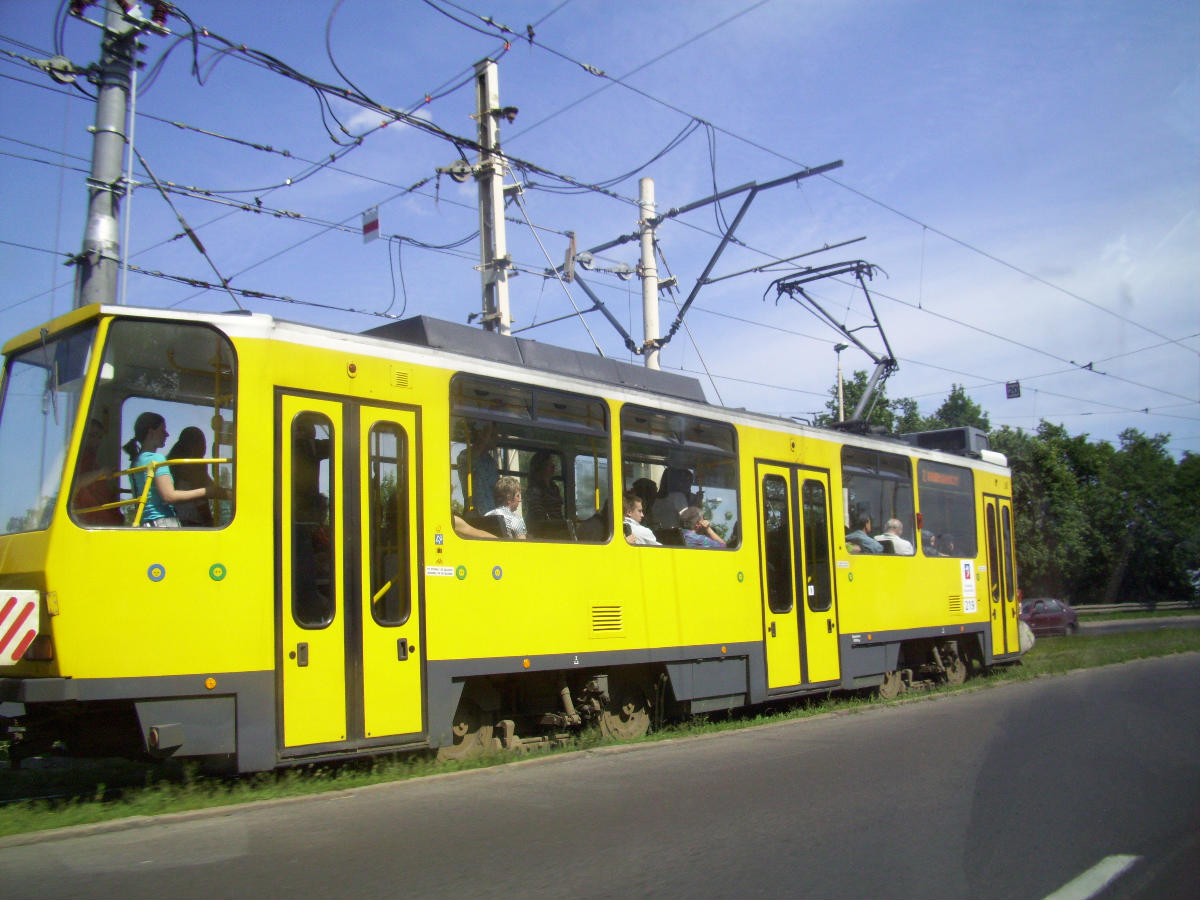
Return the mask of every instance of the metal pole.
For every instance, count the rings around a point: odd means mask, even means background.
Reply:
[[[660,337],[660,329],[658,299],[658,277],[654,239],[655,231],[653,222],[656,210],[653,179],[646,177],[639,180],[639,193],[641,257],[639,269],[642,285],[645,367],[656,370],[660,369],[659,355],[661,351],[652,343]]]
[[[128,303],[127,291],[128,287],[128,261],[132,213],[133,161],[135,142],[137,94],[137,67],[133,66],[131,73],[131,84],[128,123],[128,138],[125,170],[124,195],[125,200],[123,220],[123,233],[120,250],[121,259],[118,304],[123,305]]]
[[[834,348],[837,355],[837,387],[838,409],[838,422],[844,422],[844,403],[843,382],[841,360],[841,351],[848,349],[848,345],[843,343],[837,343]]]
[[[479,155],[476,171],[479,199],[482,295],[483,303],[483,324],[486,329],[508,335],[511,330],[507,276],[509,262],[506,246],[503,186],[503,170],[497,155],[500,148],[498,118],[500,114],[497,67],[495,60],[485,59],[475,64]]]
[[[94,303],[110,303],[116,300],[120,250],[118,218],[120,202],[123,157],[126,143],[125,126],[138,28],[125,19],[118,0],[107,0],[97,80],[97,99],[91,172],[88,180],[89,198],[88,214],[81,257],[75,308]]]

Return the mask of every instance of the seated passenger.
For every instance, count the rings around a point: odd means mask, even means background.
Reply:
[[[933,532],[922,529],[920,532],[921,536],[922,548],[925,556],[930,557],[934,557],[939,555],[937,549],[937,537]]]
[[[691,470],[684,468],[666,468],[661,479],[658,497],[650,514],[656,529],[670,528],[679,526],[679,515],[683,509],[700,501],[700,494],[691,492],[693,477]]]
[[[903,529],[903,525],[899,519],[893,518],[887,521],[883,534],[875,536],[876,541],[890,543],[893,554],[900,555],[914,555],[915,551],[913,545],[907,540],[901,537]]]
[[[232,494],[215,485],[182,490],[177,489],[170,468],[164,464],[167,458],[158,452],[165,444],[168,433],[164,418],[159,414],[147,411],[140,414],[134,423],[134,438],[125,444],[123,448],[129,456],[132,468],[144,469],[129,475],[134,497],[140,497],[145,487],[150,465],[156,464],[147,494],[141,524],[146,527],[161,527],[180,528],[181,524],[173,504],[182,502],[209,498],[230,499]]]
[[[488,516],[499,516],[503,518],[506,532],[509,537],[520,539],[526,539],[526,528],[524,520],[517,511],[520,506],[522,498],[522,493],[519,480],[512,476],[501,476],[495,483],[492,490],[495,500],[500,505],[484,514]]]
[[[853,553],[866,553],[879,554],[884,552],[882,545],[875,539],[870,536],[871,526],[870,515],[860,514],[852,522],[852,529],[845,537],[847,548]]]
[[[207,441],[201,429],[194,426],[188,426],[181,430],[179,438],[167,454],[167,459],[204,459],[207,449]],[[177,502],[173,504],[182,526],[214,527],[214,520],[210,503],[207,499]],[[173,472],[176,488],[183,490],[201,487],[208,488],[214,484],[204,463],[175,465]]]
[[[497,536],[481,529],[473,526],[457,514],[452,514],[452,522],[455,533],[462,537],[468,537],[495,540]]]
[[[527,518],[530,526],[544,522],[564,522],[564,508],[562,494],[554,478],[556,471],[555,453],[548,450],[539,450],[533,456],[530,463],[530,473],[526,501]]]
[[[631,490],[623,494],[624,527],[625,541],[631,545],[661,545],[652,531],[641,524],[644,515],[641,498]]]
[[[680,513],[680,525],[684,544],[689,547],[706,548],[725,548],[725,543],[712,528],[710,522],[703,518],[702,510],[695,506],[689,506]]]
[[[642,507],[645,517],[642,524],[650,528],[654,528],[653,516],[652,512],[657,496],[658,489],[653,480],[646,478],[641,478],[634,481],[631,490],[642,499]]]

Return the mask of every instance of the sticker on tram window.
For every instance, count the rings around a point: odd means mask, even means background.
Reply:
[[[974,561],[970,560],[961,560],[962,595],[965,600],[970,600],[973,607],[976,594],[974,567]],[[966,605],[964,602],[964,611],[966,611]],[[968,611],[974,611],[974,608]]]

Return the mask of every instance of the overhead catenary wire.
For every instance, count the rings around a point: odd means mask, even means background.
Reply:
[[[1175,343],[1177,342],[1169,338],[1165,338],[1168,343]],[[952,318],[954,317],[942,317],[952,321],[959,321]],[[348,231],[352,231],[354,229],[345,229]],[[920,301],[918,301],[918,309],[920,306]],[[1104,373],[1096,373],[1099,374],[1106,374]],[[511,135],[510,138],[511,140]],[[893,298],[888,298],[891,299]]]
[[[836,186],[848,191],[877,206],[947,240],[1053,290],[1169,342],[1176,344],[1194,355],[1200,356],[1200,349],[1193,348],[1144,324],[1123,315],[979,247],[971,242],[938,228],[828,174],[821,174],[823,178]],[[691,119],[705,121],[703,117],[677,106],[625,81],[632,74],[643,69],[701,37],[756,9],[764,4],[763,0],[716,24],[686,41],[664,52],[622,76],[612,76],[595,66],[581,61],[530,36],[531,44],[582,68],[594,75],[619,85],[657,104]],[[804,166],[808,164],[714,123],[709,123],[714,130],[787,162]],[[595,91],[508,137],[510,141],[530,131],[599,92]],[[485,17],[471,13],[481,20],[491,22]],[[455,4],[458,9],[466,11],[464,7]]]

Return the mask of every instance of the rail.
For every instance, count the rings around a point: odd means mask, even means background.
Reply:
[[[136,505],[136,510],[131,526],[136,527],[140,526],[145,507],[156,469],[161,466],[203,464],[221,464],[233,462],[228,458],[176,458],[161,462],[155,461],[143,466],[133,467],[115,472],[110,477],[118,480],[123,476],[129,475],[132,479],[133,474],[143,472],[147,473],[139,496],[89,507],[75,509],[75,513],[90,513]]]

